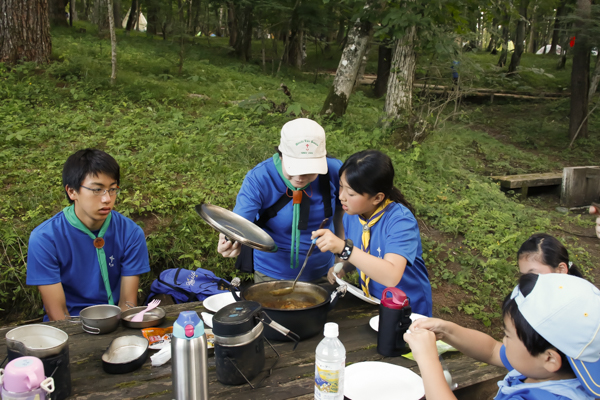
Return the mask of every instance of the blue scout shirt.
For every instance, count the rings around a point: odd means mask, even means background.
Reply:
[[[428,277],[428,273],[422,258],[422,248],[420,234],[417,221],[410,211],[403,205],[399,203],[391,203],[381,219],[371,228],[370,254],[382,259],[387,252],[400,255],[407,259],[407,265],[401,280],[397,287],[405,292],[409,298],[412,312],[432,317],[432,296],[431,287]],[[352,240],[355,247],[362,248],[362,226],[357,215],[351,215],[345,214],[343,219],[346,237]],[[383,291],[386,287],[371,279],[369,283],[369,293],[380,300]]]
[[[71,316],[77,316],[82,309],[91,305],[104,304],[108,302],[106,290],[102,279],[96,251],[91,238],[85,233],[70,225],[62,211],[35,228],[30,236],[27,261],[27,285],[46,285],[62,283],[66,299],[67,308]],[[149,258],[144,234],[141,228],[130,219],[112,210],[112,220],[104,236],[105,244],[104,248],[106,256],[110,284],[115,304],[119,301],[121,276],[134,276],[149,272]]]
[[[288,189],[277,171],[272,157],[255,166],[245,177],[237,198],[233,212],[249,220],[253,221],[277,201]],[[296,278],[300,267],[292,269],[290,263],[291,234],[293,211],[293,205],[291,201],[279,211],[277,215],[268,221],[264,229],[273,239],[278,247],[278,251],[274,253],[254,251],[254,266],[255,270],[275,279],[286,280],[292,280]],[[300,241],[299,262],[301,267],[311,243],[312,232],[318,229],[325,216],[322,198],[319,188],[319,177],[304,191],[310,196],[310,207],[309,220],[307,229],[301,231]],[[311,256],[299,281],[310,281],[318,279],[326,275],[334,260],[334,255],[330,252],[321,252],[316,249]],[[335,213],[339,191],[339,170],[342,164],[340,160],[327,158],[330,181],[332,212]],[[329,217],[329,224],[324,227],[333,231],[333,218]]]
[[[502,381],[498,382],[499,390],[494,400],[592,400],[595,399],[586,393],[578,379],[554,380],[536,383],[524,383],[526,377],[512,367],[507,358],[504,344],[500,350],[500,355],[503,365],[510,371]]]

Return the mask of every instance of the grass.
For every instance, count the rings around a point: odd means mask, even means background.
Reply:
[[[82,147],[96,147],[107,150],[121,164],[123,189],[115,208],[138,223],[146,232],[152,271],[141,279],[142,291],[146,291],[154,277],[166,267],[207,268],[227,279],[237,274],[232,263],[216,254],[217,234],[197,216],[192,207],[205,201],[231,209],[246,171],[273,154],[281,125],[300,114],[320,121],[328,135],[328,152],[341,159],[366,148],[378,148],[393,157],[398,183],[426,226],[443,234],[443,239],[432,239],[426,229],[422,233],[426,263],[434,286],[454,285],[466,295],[456,309],[489,324],[497,317],[499,300],[513,287],[517,273],[514,260],[517,248],[532,232],[550,230],[556,222],[527,202],[505,196],[487,177],[491,174],[558,170],[564,163],[591,162],[600,145],[597,135],[578,142],[573,150],[565,150],[565,116],[569,107],[566,100],[540,104],[518,103],[489,106],[466,105],[457,116],[424,142],[408,151],[398,150],[396,138],[378,127],[384,100],[372,98],[369,88],[362,88],[351,97],[347,113],[342,120],[324,119],[318,115],[332,79],[321,77],[313,84],[314,76],[283,66],[278,76],[263,73],[260,62],[241,63],[231,57],[226,38],[196,39],[195,45],[188,45],[182,74],[177,73],[178,44],[134,32],[130,38],[118,33],[118,81],[110,86],[109,41],[97,37],[91,25],[85,35],[61,28],[53,31],[53,64],[46,66],[23,64],[10,71],[0,64],[0,179],[4,195],[0,197],[0,307],[21,317],[41,314],[41,303],[37,289],[25,286],[27,242],[31,229],[66,206],[60,175],[66,157]],[[490,86],[502,84],[502,73],[488,66],[493,57],[480,53],[465,55],[463,75],[471,68],[482,71],[475,83]],[[568,76],[521,73],[521,80],[537,90],[565,85]],[[527,68],[544,68],[551,63],[550,56],[535,58],[524,55],[523,62]],[[340,50],[331,45],[331,55],[320,68],[335,64]],[[591,259],[581,250],[584,271],[592,268]],[[592,115],[590,132],[598,132],[599,118]],[[293,102],[279,89],[282,82],[291,90]],[[309,46],[308,70],[317,60]],[[427,71],[428,59],[421,57],[420,70]],[[527,112],[535,107],[535,119]]]

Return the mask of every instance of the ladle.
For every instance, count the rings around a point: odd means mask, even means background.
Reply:
[[[280,296],[292,293],[297,282],[307,264],[308,259],[312,253],[316,244],[317,237],[312,241],[308,251],[304,262],[299,272],[292,285],[292,286],[279,289],[272,290],[269,294],[276,296]],[[327,222],[329,218],[325,218],[319,226],[319,230],[323,228],[323,227]]]

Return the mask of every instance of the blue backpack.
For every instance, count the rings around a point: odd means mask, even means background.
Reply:
[[[172,296],[177,304],[194,301],[201,301],[210,296],[221,293],[227,292],[227,290],[222,290],[218,288],[230,286],[229,282],[218,277],[211,271],[199,268],[195,271],[181,268],[175,269],[168,269],[160,273],[159,277],[152,282],[150,294],[148,295],[147,300],[158,294],[167,294]]]

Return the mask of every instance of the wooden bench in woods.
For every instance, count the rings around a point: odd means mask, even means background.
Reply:
[[[563,173],[537,173],[535,174],[527,174],[503,176],[491,176],[492,180],[499,182],[501,187],[507,189],[521,189],[521,194],[523,197],[527,197],[528,187],[558,186],[562,184]]]

